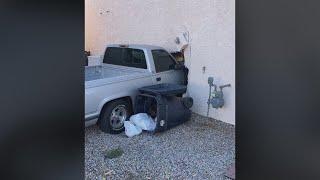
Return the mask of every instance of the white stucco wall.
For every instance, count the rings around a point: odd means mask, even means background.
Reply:
[[[130,0],[85,0],[85,49],[90,51],[94,55],[102,54],[106,45],[112,43],[127,43],[159,45],[169,50],[176,50],[176,46],[174,42],[175,37],[180,33],[188,31],[191,39],[190,44],[185,52],[186,64],[190,71],[188,89],[188,94],[194,98],[194,105],[192,109],[195,112],[202,115],[206,115],[207,107],[208,89],[207,78],[213,75],[216,83],[221,84],[231,83],[232,87],[225,89],[225,105],[222,109],[216,110],[211,108],[209,116],[228,123],[235,124],[235,0],[203,0],[199,1],[181,0]],[[202,66],[206,66],[206,70],[203,74]]]

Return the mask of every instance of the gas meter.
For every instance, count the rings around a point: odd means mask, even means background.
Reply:
[[[219,86],[219,90],[216,84],[213,84],[213,77],[209,77],[208,79],[209,89],[209,97],[207,103],[208,104],[207,115],[208,117],[209,113],[210,106],[211,104],[212,108],[219,109],[217,108],[222,108],[224,105],[223,88],[227,87],[231,87],[231,84],[227,84],[225,85]],[[214,87],[213,93],[212,91],[212,87]]]

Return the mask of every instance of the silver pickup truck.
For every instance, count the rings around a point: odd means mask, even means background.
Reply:
[[[160,47],[148,45],[108,45],[103,56],[101,56],[103,64],[96,66],[85,66],[85,125],[86,127],[97,123],[103,132],[115,134],[124,130],[124,121],[128,119],[132,113],[135,97],[138,93],[138,88],[145,86],[153,85],[161,83],[169,83],[186,84],[187,81],[186,68],[178,63],[173,57],[173,56],[164,49]]]

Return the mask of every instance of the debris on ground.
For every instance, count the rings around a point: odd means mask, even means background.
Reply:
[[[124,124],[125,129],[125,133],[128,137],[132,137],[138,135],[142,132],[142,129],[134,124],[130,121],[125,121]]]
[[[154,131],[155,127],[156,129],[156,124],[154,119],[146,113],[137,113],[139,114],[132,115],[129,120],[124,122],[125,132],[125,133],[128,137],[132,137],[138,135],[142,132],[142,130],[150,131]]]
[[[106,172],[102,175],[102,180],[106,180],[108,176],[110,176],[115,172],[112,170],[110,170]],[[108,177],[108,179],[109,179],[109,178]]]
[[[135,125],[139,127],[143,130],[149,131],[153,131],[155,129],[156,125],[155,120],[150,116],[146,113],[140,113],[133,115],[130,117],[130,121]]]
[[[117,149],[113,149],[111,150],[105,151],[104,156],[105,158],[110,159],[111,159],[119,157],[124,153],[122,149],[120,148],[115,148]]]

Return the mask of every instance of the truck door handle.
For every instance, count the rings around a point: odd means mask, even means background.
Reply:
[[[161,77],[157,77],[156,80],[157,81],[161,81]]]

